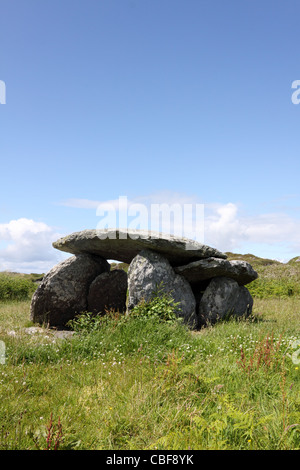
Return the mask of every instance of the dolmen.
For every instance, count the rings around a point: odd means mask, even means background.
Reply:
[[[143,300],[148,302],[158,289],[172,296],[179,308],[178,314],[189,327],[198,329],[207,324],[211,324],[230,315],[239,316],[247,316],[252,312],[253,300],[246,286],[259,276],[249,263],[239,260],[229,261],[226,254],[196,241],[157,232],[127,229],[94,229],[73,233],[54,242],[53,247],[73,255],[55,266],[46,274],[32,297],[30,317],[32,321],[52,327],[61,328],[83,311],[102,315],[111,310],[128,313]],[[122,269],[112,269],[108,260],[120,261],[129,264],[128,272]]]

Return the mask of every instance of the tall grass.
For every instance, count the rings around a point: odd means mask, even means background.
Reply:
[[[5,343],[6,361],[0,367],[0,449],[239,449],[300,449],[300,429],[299,366],[292,361],[293,346],[299,337],[300,300],[295,298],[256,300],[253,316],[246,320],[231,320],[207,327],[197,332],[188,330],[182,323],[175,321],[162,321],[158,315],[133,315],[127,318],[116,314],[109,315],[104,322],[94,322],[87,314],[77,320],[77,328],[72,338],[63,340],[58,338],[48,330],[41,328],[35,336],[26,334],[24,328],[28,326],[29,302],[13,302],[0,305],[1,328],[0,339]],[[15,318],[14,335],[10,332]]]

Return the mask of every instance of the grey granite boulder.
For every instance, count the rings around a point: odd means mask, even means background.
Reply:
[[[196,302],[191,288],[188,282],[180,275],[176,275],[168,260],[160,254],[147,250],[143,250],[131,261],[128,271],[128,310],[130,310],[143,300],[148,301],[150,300],[157,288],[162,288],[163,291],[171,295],[175,301],[180,303],[178,306],[180,309],[179,315],[183,318],[185,323],[189,324],[192,327],[196,325],[197,321],[195,313]]]
[[[105,272],[97,276],[90,285],[87,300],[88,312],[105,314],[107,310],[112,310],[122,312],[126,311],[127,278],[127,273],[121,269],[117,269],[109,272]]]
[[[211,280],[200,301],[198,309],[198,316],[200,324],[213,323],[219,320],[229,317],[230,315],[239,316],[247,316],[252,312],[253,300],[251,294],[245,286],[240,286],[235,280],[224,277],[216,277]]]
[[[233,260],[231,261],[214,257],[210,257],[205,259],[192,262],[186,265],[174,268],[175,272],[182,275],[191,283],[195,283],[216,277],[227,277],[236,280],[240,285],[244,285],[250,283],[258,277],[257,273],[248,262],[239,260]]]
[[[105,258],[130,263],[135,256],[141,251],[145,249],[150,249],[163,255],[169,261],[172,266],[179,266],[200,259],[211,257],[227,259],[227,255],[215,249],[192,240],[171,235],[150,231],[127,229],[105,229],[101,230],[95,229],[73,233],[54,242],[53,245],[56,249],[74,254],[85,253],[95,254]]]
[[[79,313],[87,309],[87,297],[89,286],[98,274],[110,271],[110,266],[108,262],[100,257],[87,254],[80,254],[71,257],[55,266],[46,274],[32,297],[30,313],[30,318],[34,322],[51,326],[60,327],[65,326],[68,321],[73,318]]]

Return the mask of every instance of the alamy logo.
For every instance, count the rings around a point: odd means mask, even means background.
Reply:
[[[6,85],[4,81],[0,80],[0,104],[6,104]]]
[[[293,104],[298,105],[300,102],[300,80],[296,80],[292,82],[292,86],[291,88],[296,90],[292,93],[291,99]]]
[[[97,225],[97,229],[101,230],[113,227],[125,228],[129,229],[129,235],[125,229],[121,234],[119,238],[136,238],[136,234],[130,234],[130,230],[142,229],[144,231],[143,238],[154,237],[154,232],[169,234],[173,233],[180,237],[204,243],[204,204],[171,204],[163,203],[161,204],[153,203],[148,206],[141,203],[130,203],[126,196],[120,196],[117,203],[103,203],[99,204],[96,211],[96,215],[101,218]],[[116,238],[116,231],[111,230],[108,236],[110,238]],[[194,244],[187,242],[186,249],[196,249]]]

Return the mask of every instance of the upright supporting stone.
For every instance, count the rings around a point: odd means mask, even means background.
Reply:
[[[171,294],[175,302],[179,302],[180,314],[186,323],[192,326],[196,326],[197,322],[195,309],[196,305],[195,299],[191,288],[189,284],[183,277],[176,275],[169,262],[161,255],[149,250],[144,250],[134,258],[130,264],[128,271],[128,287],[129,291],[128,306],[129,310],[143,300],[148,301],[159,286],[164,292]]]
[[[112,271],[102,273],[94,279],[90,286],[87,301],[89,312],[105,314],[107,311],[112,310],[122,312],[126,311],[127,276],[127,272],[117,269]]]
[[[69,320],[74,318],[77,314],[87,309],[87,296],[89,287],[94,278],[101,273],[110,271],[110,266],[108,262],[100,257],[88,254],[82,254],[71,257],[55,266],[46,274],[33,296],[31,303],[31,321],[57,327],[64,327]]]
[[[253,300],[251,294],[245,286],[239,286],[237,282],[232,279],[221,277],[216,277],[211,280],[200,301],[198,313],[200,324],[212,323],[230,316],[230,315],[239,316],[247,316],[252,312]]]

